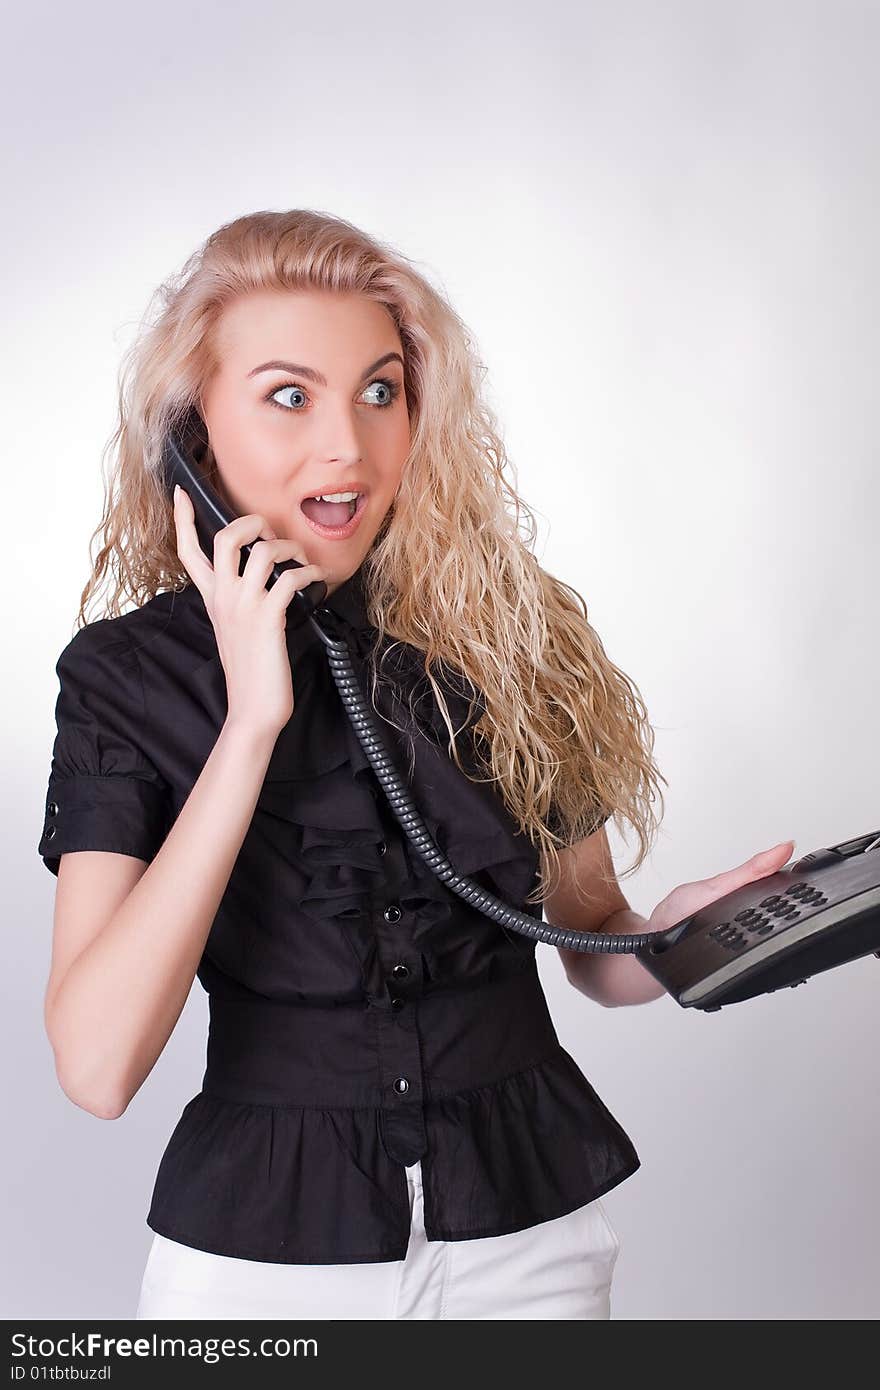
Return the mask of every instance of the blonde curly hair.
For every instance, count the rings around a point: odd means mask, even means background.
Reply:
[[[651,805],[663,799],[646,709],[636,686],[608,658],[578,592],[543,569],[533,554],[535,518],[505,476],[506,458],[496,419],[480,393],[484,373],[468,330],[447,300],[405,256],[341,218],[311,209],[249,213],[221,226],[158,288],[120,369],[118,424],[104,451],[105,502],[103,516],[90,541],[91,576],[81,595],[78,622],[86,624],[86,606],[109,573],[111,592],[103,615],[119,617],[121,597],[141,605],[161,590],[190,582],[177,553],[172,507],[160,473],[165,434],[190,412],[215,368],[215,328],[230,300],[260,289],[334,291],[364,295],[383,305],[395,323],[403,348],[412,447],[399,491],[363,563],[370,621],[386,636],[424,651],[424,669],[450,737],[447,750],[465,776],[446,701],[431,668],[442,663],[462,673],[482,698],[482,713],[473,727],[475,764],[496,787],[519,830],[540,850],[539,884],[527,901],[542,901],[561,881],[559,850],[588,835],[605,816],[632,825],[639,843],[631,874],[644,862],[659,824]],[[577,885],[581,901],[590,901],[585,885]]]

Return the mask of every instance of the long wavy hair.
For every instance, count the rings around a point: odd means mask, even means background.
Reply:
[[[221,226],[156,291],[119,371],[118,424],[104,451],[105,511],[89,542],[92,572],[81,596],[78,622],[86,624],[86,605],[110,574],[105,615],[119,617],[121,597],[141,605],[165,588],[179,589],[190,581],[177,552],[172,505],[160,475],[165,434],[190,412],[215,368],[215,327],[229,301],[256,290],[355,292],[382,304],[392,318],[402,341],[412,446],[399,491],[365,559],[363,573],[370,619],[380,634],[424,652],[424,671],[449,735],[448,752],[464,775],[493,782],[518,828],[540,851],[539,883],[527,901],[541,901],[561,882],[560,850],[589,834],[604,817],[633,826],[639,843],[630,874],[644,861],[659,823],[652,804],[664,805],[653,755],[654,737],[639,690],[608,657],[577,591],[543,569],[534,554],[535,518],[504,473],[508,465],[496,418],[480,393],[485,369],[477,358],[470,333],[448,301],[404,255],[337,216],[306,209],[249,213]],[[472,724],[472,769],[463,768],[444,693],[432,670],[452,666],[479,695],[480,718]],[[586,884],[575,884],[580,901],[591,901]]]

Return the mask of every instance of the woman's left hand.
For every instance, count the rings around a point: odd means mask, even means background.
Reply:
[[[792,840],[778,844],[773,848],[757,854],[737,867],[720,873],[712,877],[675,887],[655,908],[645,927],[644,931],[663,930],[676,924],[717,900],[739,888],[776,872],[787,864],[796,843]]]

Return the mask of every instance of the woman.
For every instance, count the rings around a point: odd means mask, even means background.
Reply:
[[[245,216],[219,229],[160,294],[159,311],[131,349],[121,400],[115,473],[102,523],[104,540],[79,610],[84,623],[58,659],[57,728],[40,854],[58,877],[54,949],[45,1010],[60,1083],[73,1102],[106,1119],[121,1116],[163,1051],[196,976],[208,993],[211,1019],[204,1084],[186,1106],[162,1156],[147,1220],[154,1233],[138,1305],[139,1318],[607,1318],[619,1242],[599,1198],[640,1166],[632,1142],[558,1041],[536,972],[534,941],[500,927],[447,889],[411,848],[346,717],[315,629],[287,621],[296,590],[320,580],[428,830],[457,869],[514,906],[575,930],[642,930],[614,878],[603,822],[626,815],[646,856],[659,781],[645,709],[630,681],[609,661],[577,595],[543,570],[518,532],[522,503],[503,477],[504,451],[479,390],[481,369],[456,313],[406,259],[340,219],[302,210]],[[204,427],[203,469],[238,516],[202,551],[185,490],[170,499],[160,471],[165,433],[191,417]],[[641,1003],[664,993],[635,958],[562,952],[568,978],[583,993],[608,1004]],[[649,921],[658,930],[735,884],[723,876],[670,894]],[[109,567],[116,573],[107,617],[85,623],[85,603]],[[731,872],[755,878],[780,866],[772,857]],[[301,562],[266,590],[274,562]]]

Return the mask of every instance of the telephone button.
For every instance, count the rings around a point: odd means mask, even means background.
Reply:
[[[402,911],[396,904],[392,904],[385,909],[383,915],[386,921],[390,923],[396,923],[402,918]]]

